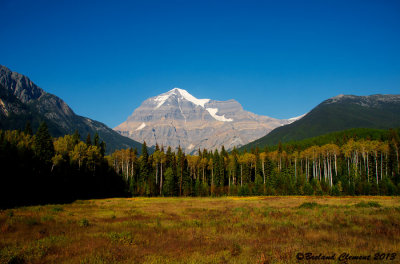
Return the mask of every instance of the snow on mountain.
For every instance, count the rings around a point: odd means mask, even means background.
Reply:
[[[292,123],[304,117],[307,113],[296,117],[295,117],[287,119],[289,123],[288,124]]]
[[[147,125],[143,122],[138,128],[137,127],[135,131],[137,131],[142,129]]]
[[[158,102],[156,109],[158,108],[166,102],[168,98],[169,98],[173,95],[177,95],[180,99],[184,99],[194,104],[199,106],[204,107],[204,105],[210,101],[210,99],[198,99],[193,96],[186,91],[186,90],[178,88],[174,88],[166,93],[165,93],[154,98],[154,101]]]
[[[212,117],[219,121],[226,122],[231,122],[234,120],[230,118],[225,118],[224,114],[223,116],[219,116],[216,114],[218,111],[218,109],[216,108],[206,108],[206,109],[210,114]]]
[[[157,104],[154,109],[157,109],[167,102],[167,100],[173,96],[176,96],[179,104],[180,100],[185,100],[203,108],[209,112],[209,113],[215,120],[225,122],[230,122],[234,120],[225,117],[223,114],[222,116],[218,115],[217,114],[219,110],[218,108],[206,108],[205,105],[206,104],[210,102],[210,99],[199,99],[193,96],[185,90],[183,89],[177,88],[173,88],[173,89],[161,95],[157,96],[153,99]]]
[[[183,150],[189,153],[195,152],[199,149],[205,148],[210,150],[219,148],[223,145],[229,150],[236,146],[240,146],[257,139],[265,135],[275,128],[296,121],[299,117],[288,120],[281,120],[265,116],[258,115],[245,111],[236,100],[218,101],[210,99],[198,99],[185,90],[179,88],[175,88],[165,93],[145,100],[133,113],[127,120],[114,129],[123,135],[127,136],[140,142],[146,141],[147,145],[151,146],[157,144],[176,148],[180,145]]]

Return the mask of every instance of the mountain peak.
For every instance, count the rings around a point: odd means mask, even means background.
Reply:
[[[296,120],[280,120],[264,116],[260,116],[244,110],[240,103],[234,100],[220,101],[209,99],[200,99],[193,96],[186,90],[176,87],[166,92],[148,99],[143,102],[140,107],[136,108],[131,116],[124,122],[115,128],[115,130],[126,136],[141,142],[144,141],[151,146],[158,144],[175,148],[179,146],[185,151],[192,153],[199,149],[205,148],[213,150],[219,148],[223,145],[227,149],[231,149],[235,146],[240,146],[263,136],[275,128],[283,124],[287,124]]]
[[[184,99],[198,106],[200,106],[204,108],[204,105],[210,101],[210,99],[199,99],[190,94],[190,93],[183,89],[177,88],[173,88],[173,89],[167,92],[155,97],[153,100],[157,102],[157,106],[154,108],[157,109],[160,107],[166,102],[168,98],[175,95],[176,96],[178,100],[183,99]]]
[[[188,93],[186,90],[179,88],[176,87],[167,92],[168,93],[172,93],[179,94]]]
[[[47,93],[35,84],[27,77],[21,74],[14,72],[7,67],[0,64],[0,83],[15,96],[24,103],[26,103],[32,100],[37,100],[42,96]]]

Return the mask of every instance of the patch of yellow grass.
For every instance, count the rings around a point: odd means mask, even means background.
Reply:
[[[77,201],[71,204],[24,207],[0,211],[0,263],[24,262],[29,263],[297,263],[296,254],[300,252],[308,252],[326,254],[347,252],[353,254],[373,254],[377,252],[397,252],[400,247],[400,197],[360,197],[268,196],[266,197],[176,198],[123,198]],[[367,206],[358,206],[361,202]],[[396,263],[391,260],[385,263]],[[312,263],[327,263],[315,261]]]

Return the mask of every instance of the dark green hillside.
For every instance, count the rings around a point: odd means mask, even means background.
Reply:
[[[368,140],[386,141],[390,139],[391,132],[396,134],[400,136],[400,130],[399,128],[391,130],[381,129],[359,128],[350,129],[326,134],[319,136],[305,139],[298,141],[290,141],[282,144],[282,148],[286,150],[292,149],[296,149],[300,150],[305,149],[312,146],[320,146],[332,143],[341,146],[344,144],[346,144],[349,139],[359,140],[363,139]],[[270,151],[277,150],[278,144],[268,147],[268,150]],[[243,147],[238,149],[242,151],[246,148]],[[248,148],[247,151],[251,151],[251,148]]]
[[[358,96],[346,95],[332,98],[325,101],[316,107],[301,119],[291,124],[277,128],[265,136],[242,147],[244,149],[250,149],[257,146],[262,147],[266,145],[274,145],[280,142],[287,142],[305,139],[333,132],[354,128],[365,128],[384,129],[400,127],[400,95],[384,95]]]

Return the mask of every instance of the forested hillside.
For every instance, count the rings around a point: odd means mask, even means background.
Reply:
[[[86,143],[82,142],[78,133],[58,138],[51,138],[46,124],[42,123],[36,133],[32,136],[32,131],[28,125],[24,132],[18,131],[0,131],[0,207],[9,207],[23,205],[68,202],[78,199],[124,196],[125,184],[121,177],[115,173],[104,156],[105,144],[99,140],[98,135],[94,135],[93,143],[89,138]]]
[[[341,146],[346,143],[348,139],[352,138],[356,140],[361,139],[388,141],[390,134],[390,130],[381,129],[361,128],[354,128],[341,131],[329,133],[322,135],[314,137],[301,140],[294,140],[287,142],[278,142],[276,145],[268,146],[268,149],[273,150],[278,148],[279,143],[285,148],[305,149],[306,148],[315,145],[321,146],[330,143],[334,143]],[[255,148],[262,148],[259,146],[251,146],[250,144],[239,148],[238,149],[239,152],[248,151]],[[400,129],[396,129],[397,132]],[[266,146],[262,147],[265,148]]]
[[[296,141],[338,131],[355,128],[362,128],[385,129],[400,127],[400,95],[378,95],[367,96],[341,95],[326,100],[317,106],[299,120],[291,124],[276,128],[267,135],[244,146],[247,149],[258,147],[262,148],[267,145],[275,145],[281,142],[285,142]]]

